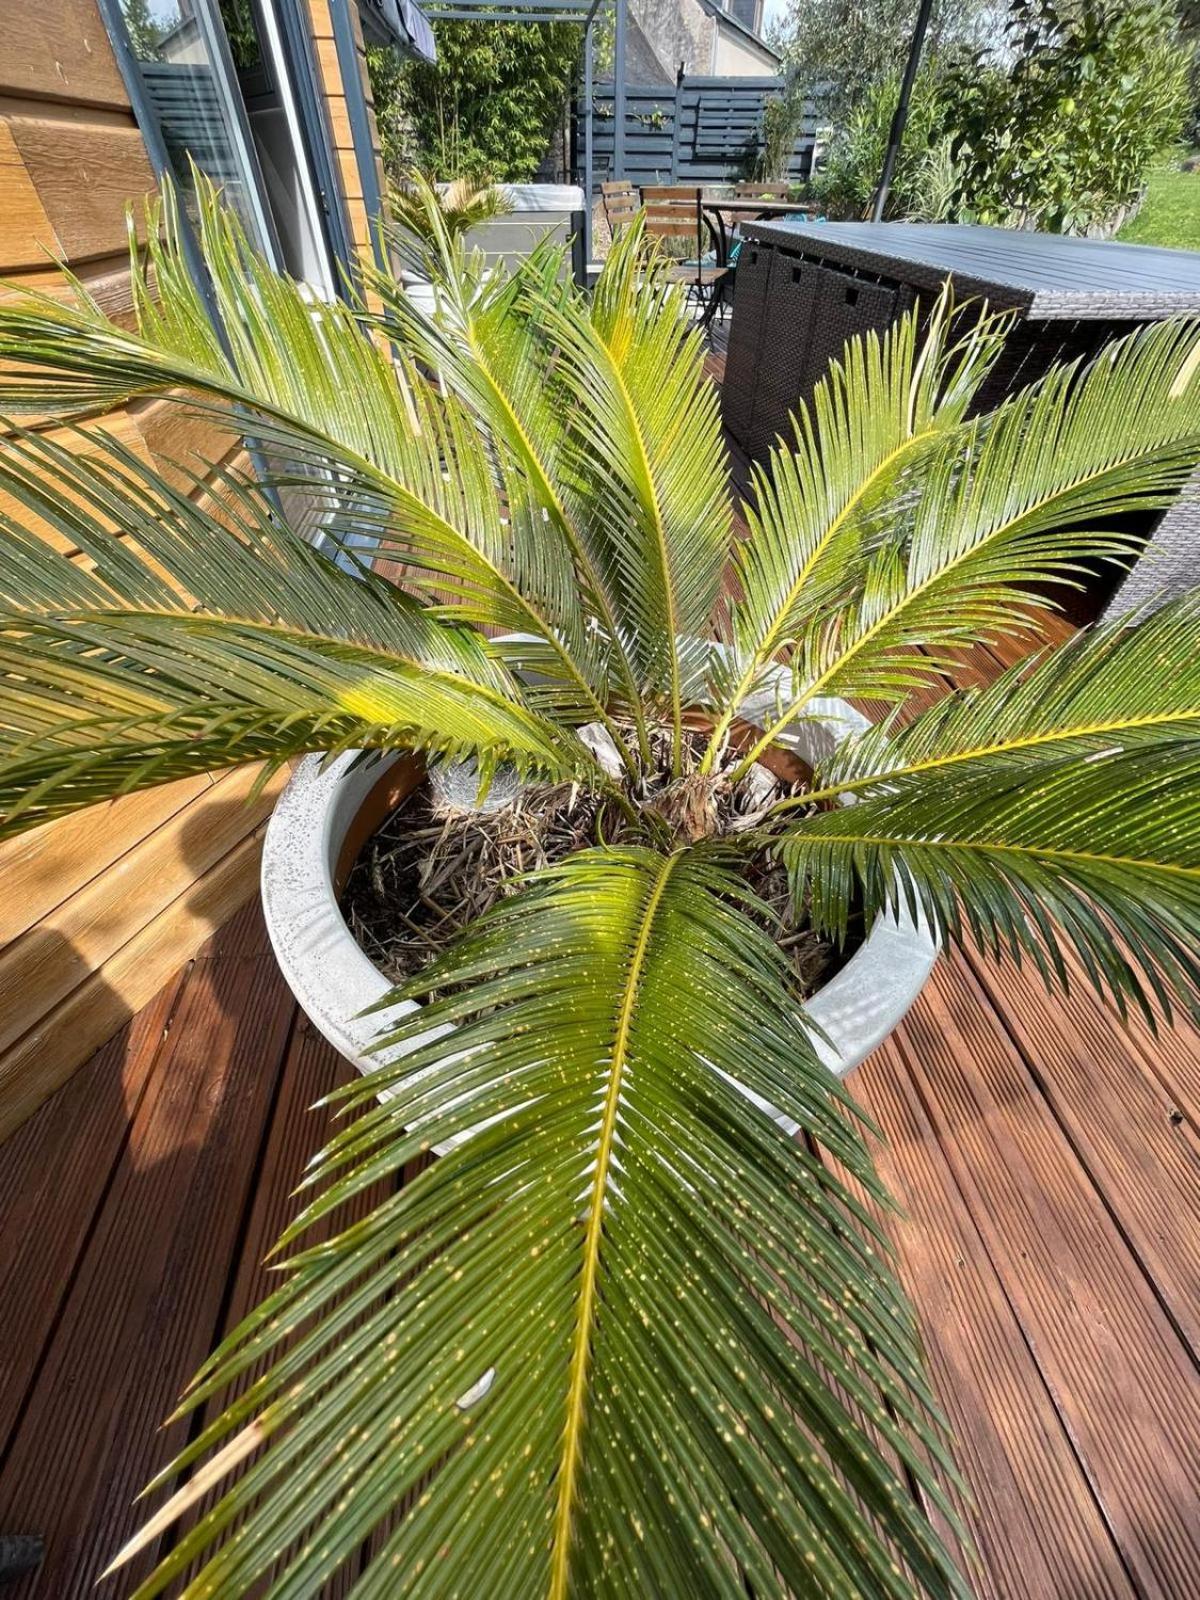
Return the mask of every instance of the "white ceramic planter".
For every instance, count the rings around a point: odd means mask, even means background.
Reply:
[[[368,1052],[385,1023],[417,1009],[413,1002],[364,1016],[393,987],[355,942],[339,910],[338,894],[358,849],[415,781],[412,759],[397,755],[358,765],[349,753],[322,767],[321,756],[306,757],[282,794],[267,831],[262,862],[262,896],[268,930],[278,962],[299,1003],[322,1034],[361,1071],[370,1072],[383,1059]],[[902,912],[898,919],[879,917],[856,954],[809,1001],[806,1009],[825,1037],[813,1036],[817,1051],[831,1071],[842,1076],[862,1061],[896,1027],[926,982],[938,951],[929,927]],[[843,701],[825,700],[813,704],[814,719],[795,723],[778,741],[808,762],[828,752],[842,737],[866,727],[865,719]],[[744,708],[747,721],[765,723],[774,709],[771,687]],[[783,1126],[794,1129],[788,1118],[766,1106]]]
[[[482,251],[488,265],[512,269],[549,235],[558,243],[567,243],[585,206],[583,190],[574,185],[523,184],[501,186],[510,209],[505,213],[478,224],[467,232],[466,241],[470,247]],[[428,313],[436,309],[437,297],[432,284],[406,270],[401,272],[401,280],[408,294]]]

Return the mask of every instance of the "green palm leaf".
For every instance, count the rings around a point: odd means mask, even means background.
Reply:
[[[744,768],[816,696],[870,697],[896,701],[953,663],[947,648],[1029,630],[1035,611],[1052,604],[1045,586],[1072,580],[1083,557],[1125,557],[1140,548],[1140,538],[1122,531],[1115,520],[1124,512],[1146,513],[1170,503],[1193,471],[1200,448],[1200,385],[1195,357],[1197,329],[1193,323],[1169,322],[1150,326],[1113,343],[1083,372],[1076,366],[1057,369],[1040,383],[949,438],[944,447],[919,468],[901,519],[901,535],[872,558],[854,603],[832,618],[816,618],[793,654],[793,690],[778,718],[740,765]]]
[[[444,994],[385,1041],[407,1053],[338,1096],[360,1114],[328,1146],[307,1185],[320,1192],[283,1241],[301,1241],[312,1224],[439,1142],[446,1153],[367,1218],[292,1258],[286,1283],[216,1354],[187,1403],[194,1408],[266,1356],[273,1364],[165,1473],[208,1459],[199,1481],[210,1488],[248,1448],[267,1447],[136,1594],[146,1600],[207,1553],[211,1559],[184,1593],[243,1593],[274,1568],[277,1595],[309,1596],[379,1527],[380,1552],[355,1594],[651,1595],[770,1596],[964,1592],[901,1475],[907,1470],[941,1503],[926,1460],[944,1459],[907,1312],[861,1212],[835,1177],[731,1083],[733,1076],[801,1121],[873,1194],[879,1192],[840,1090],[817,1062],[787,987],[784,964],[735,877],[711,855],[592,850],[540,875],[498,908],[407,993]],[[198,1497],[189,1486],[149,1524],[152,1536]],[[453,1050],[429,1034],[452,1023]]]
[[[629,228],[611,252],[593,298],[590,321],[571,314],[557,297],[544,296],[536,312],[556,352],[557,398],[571,431],[571,472],[578,496],[592,504],[594,524],[606,540],[602,568],[619,598],[617,612],[644,688],[666,700],[679,768],[683,707],[700,696],[708,662],[704,645],[732,546],[732,516],[717,394],[703,372],[704,342],[689,318],[683,296],[665,281],[661,262],[646,250],[640,225]]]
[[[543,521],[553,522],[571,553],[576,580],[599,627],[571,644],[576,655],[590,650],[589,681],[602,684],[606,670],[614,674],[610,692],[634,723],[644,756],[647,750],[645,718],[629,643],[631,627],[621,616],[621,598],[609,575],[604,525],[594,495],[579,490],[570,471],[570,405],[564,402],[554,347],[537,321],[536,306],[548,296],[569,303],[576,317],[588,315],[577,292],[562,280],[565,251],[545,240],[507,277],[481,271],[482,262],[444,229],[434,198],[423,197],[435,245],[421,254],[426,271],[432,272],[436,305],[431,311],[383,272],[369,274],[370,288],[386,307],[380,333],[398,341],[475,415],[495,444],[505,467],[505,496],[510,516],[528,531]],[[526,653],[522,663],[531,670],[544,669],[544,650]]]
[[[881,336],[874,333],[850,341],[795,419],[796,445],[773,448],[767,467],[755,465],[746,517],[751,535],[736,546],[736,601],[731,608],[730,649],[717,660],[711,696],[722,708],[703,767],[710,771],[738,708],[757,685],[762,669],[793,644],[817,617],[839,609],[855,596],[869,552],[893,531],[894,505],[918,466],[942,445],[948,432],[959,427],[1002,347],[1005,318],[977,318],[962,337],[953,337],[954,303],[947,287],[926,320],[911,310]]]
[[[1200,1017],[1200,963],[1195,936],[1200,920],[1200,675],[1195,648],[1200,605],[1189,598],[1135,628],[1119,625],[1082,637],[1033,665],[1006,674],[985,690],[936,707],[892,740],[878,731],[840,751],[805,804],[834,799],[852,787],[858,803],[809,816],[790,828],[780,847],[798,895],[810,892],[814,920],[843,934],[849,909],[861,900],[868,916],[917,906],[953,940],[970,936],[995,955],[1029,956],[1047,981],[1068,984],[1061,946],[1072,947],[1097,990],[1110,992],[1122,1014],[1131,999],[1154,1021],[1154,1002],[1170,1017],[1173,999]]]
[[[4,518],[0,543],[0,806],[9,832],[116,793],[203,770],[262,759],[273,765],[301,751],[362,745],[474,754],[489,767],[498,759],[553,776],[600,776],[582,744],[524,704],[520,689],[478,636],[452,625],[370,572],[348,573],[293,534],[261,492],[234,474],[225,474],[218,503],[209,509],[173,490],[117,443],[90,433],[86,456],[37,436],[11,437],[0,451],[0,484],[91,564],[75,563],[32,528]]]
[[[149,216],[149,259],[130,256],[139,328],[133,332],[116,325],[81,291],[79,305],[37,295],[0,306],[0,400],[11,411],[79,413],[139,395],[187,393],[190,404],[208,403],[282,469],[288,464],[313,499],[327,501],[327,532],[374,533],[404,560],[409,584],[447,603],[467,623],[533,634],[547,642],[545,669],[553,671],[574,720],[608,720],[602,686],[589,682],[585,650],[577,661],[565,641],[587,639],[569,549],[553,524],[540,522],[515,536],[489,442],[465,408],[436,393],[414,368],[361,326],[356,310],[343,302],[315,305],[306,289],[276,274],[250,249],[238,222],[202,183],[200,243],[226,345],[212,334],[205,291],[193,281],[179,240],[172,196]]]
[[[818,773],[818,787],[795,803],[808,806],[853,791],[866,798],[879,788],[891,789],[901,779],[953,769],[1012,771],[1025,762],[1036,777],[1048,760],[1075,759],[1160,745],[1180,749],[1200,737],[1200,598],[1193,594],[1165,606],[1145,620],[1126,618],[1079,633],[1055,650],[1027,658],[984,687],[945,697],[898,732],[884,723],[840,747]]]

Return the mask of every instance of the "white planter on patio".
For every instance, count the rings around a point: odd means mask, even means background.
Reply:
[[[467,235],[467,243],[483,250],[489,262],[511,266],[530,253],[536,244],[549,234],[559,243],[566,243],[586,205],[582,188],[572,185],[530,183],[499,185],[512,210],[473,228]]]
[[[421,767],[410,757],[395,755],[358,765],[350,752],[323,766],[321,756],[306,757],[280,798],[266,835],[262,866],[262,897],[269,935],[283,974],[307,1015],[326,1038],[361,1071],[370,1072],[382,1059],[369,1053],[371,1044],[386,1023],[418,1008],[411,1002],[365,1016],[393,987],[356,943],[339,910],[338,895],[360,847],[421,777]],[[923,987],[938,953],[930,928],[902,912],[898,919],[879,917],[855,955],[808,1002],[807,1011],[826,1037],[813,1036],[816,1049],[831,1071],[842,1076],[861,1062],[898,1024]],[[808,761],[827,751],[837,739],[866,726],[864,719],[844,702],[831,699],[814,703],[819,720],[797,722],[778,742]],[[749,722],[768,717],[774,702],[771,688],[744,708]],[[774,1113],[782,1125],[794,1128],[787,1118]]]
[[[511,207],[510,211],[476,226],[466,234],[467,245],[482,250],[490,266],[500,264],[510,268],[529,254],[541,239],[551,234],[558,243],[565,243],[577,228],[584,208],[584,192],[579,186],[531,183],[500,185]],[[407,293],[427,312],[436,309],[436,297],[431,283],[405,268],[399,275]]]

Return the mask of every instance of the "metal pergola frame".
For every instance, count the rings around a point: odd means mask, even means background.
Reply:
[[[449,0],[445,2],[421,7],[429,21],[478,21],[527,23],[568,22],[585,28],[583,95],[585,105],[583,181],[585,200],[583,212],[583,249],[585,264],[591,261],[594,157],[593,134],[593,95],[594,37],[596,17],[604,5],[612,4],[615,10],[614,49],[614,142],[612,175],[617,179],[625,176],[625,69],[627,21],[627,0]]]

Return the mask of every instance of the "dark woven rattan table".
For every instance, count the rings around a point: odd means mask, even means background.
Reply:
[[[977,399],[977,410],[988,410],[1016,388],[1041,376],[1054,361],[1092,355],[1102,344],[1139,323],[1181,313],[1200,314],[1200,252],[975,226],[892,223],[815,223],[783,220],[748,223],[738,262],[723,393],[724,425],[751,458],[763,459],[779,434],[790,434],[788,417],[808,396],[849,337],[873,328],[882,330],[915,305],[929,304],[948,278],[958,298],[1017,313],[1003,354]],[[1200,489],[1195,486],[1161,521],[1153,544],[1170,553],[1170,572],[1141,563],[1141,586],[1156,593],[1200,582]]]

